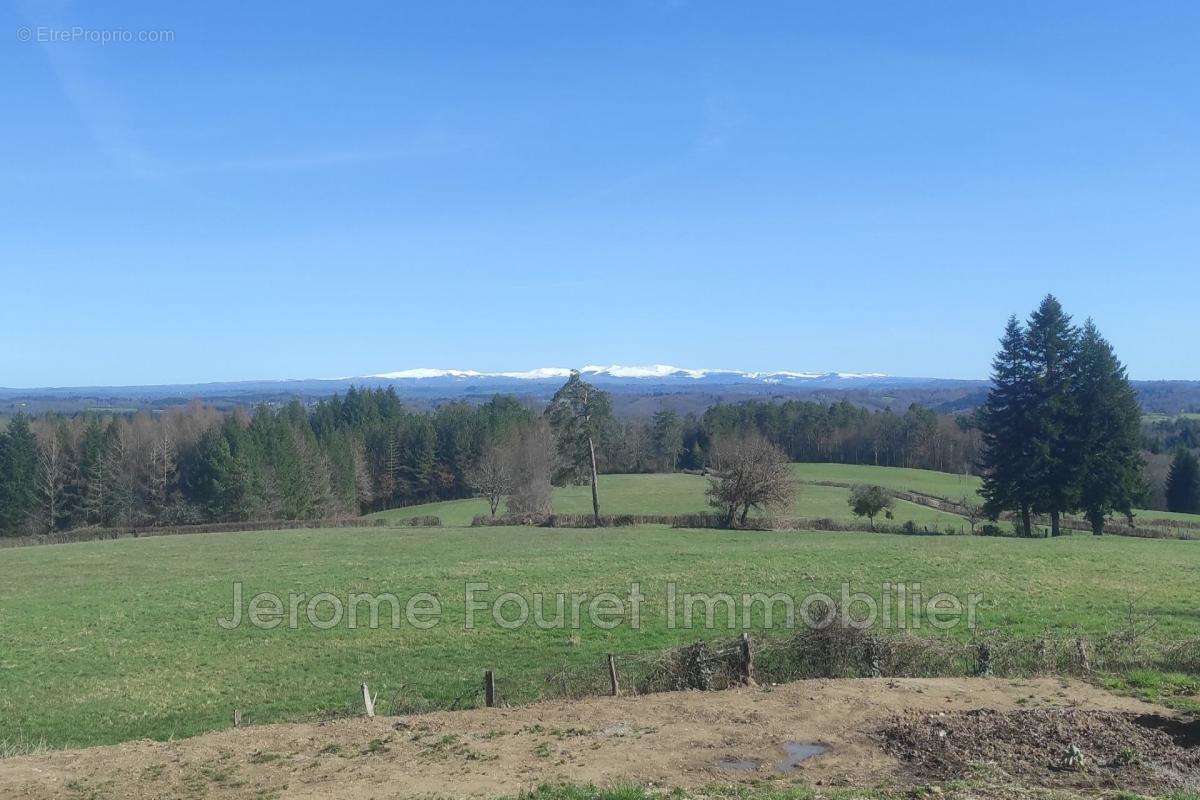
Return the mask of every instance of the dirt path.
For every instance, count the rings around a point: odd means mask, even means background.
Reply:
[[[246,727],[169,743],[141,742],[0,760],[0,796],[7,798],[347,798],[492,796],[517,793],[546,782],[623,783],[689,788],[764,780],[788,784],[877,786],[885,781],[907,786],[927,779],[912,762],[890,754],[878,733],[899,715],[934,720],[941,714],[980,709],[1015,713],[1033,710],[1073,709],[1171,717],[1167,710],[1111,694],[1082,682],[1047,679],[1020,681],[989,679],[809,680],[783,686],[704,693],[692,692],[547,703],[522,708],[438,713],[414,717]],[[780,766],[804,753],[787,744],[820,744],[828,749],[787,769]]]

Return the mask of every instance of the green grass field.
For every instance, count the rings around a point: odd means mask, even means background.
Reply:
[[[792,465],[799,484],[799,496],[788,516],[855,520],[848,506],[849,490],[843,487],[814,485],[819,482],[876,484],[890,489],[912,491],[956,501],[966,498],[978,501],[979,477],[926,470],[825,463],[803,463]],[[600,481],[602,511],[611,514],[659,513],[676,514],[711,511],[704,495],[708,480],[700,476],[681,474],[650,474],[646,475],[602,475]],[[398,520],[429,514],[440,516],[445,525],[468,525],[474,516],[488,514],[486,500],[478,498],[433,503],[384,511],[369,516]],[[962,517],[903,501],[896,501],[893,523],[902,524],[911,520],[922,528],[968,530],[969,526]],[[554,490],[554,507],[559,513],[582,514],[591,512],[590,486],[570,486]],[[1152,510],[1136,510],[1137,520],[1145,522],[1156,520],[1200,523],[1200,516]]]
[[[439,529],[377,528],[185,535],[0,550],[0,569],[9,578],[0,585],[0,751],[108,743],[143,737],[166,739],[226,727],[235,707],[251,722],[299,720],[359,709],[359,682],[368,681],[386,714],[398,699],[405,705],[447,705],[465,693],[473,697],[485,667],[497,670],[503,697],[516,701],[532,698],[543,675],[562,666],[597,668],[605,654],[656,651],[697,637],[720,638],[732,633],[671,628],[666,616],[666,584],[675,581],[680,592],[836,593],[841,583],[878,597],[883,581],[920,581],[925,592],[982,593],[979,626],[1027,635],[1052,628],[1101,634],[1125,623],[1131,605],[1158,621],[1153,635],[1169,640],[1200,635],[1195,599],[1200,572],[1200,542],[1078,536],[1044,541],[973,537],[916,537],[866,533],[747,532],[676,530],[660,526],[595,530],[463,527],[483,501],[437,504],[448,526]],[[421,631],[401,619],[399,628],[290,628],[222,630],[216,621],[230,613],[235,581],[243,584],[243,604],[258,592],[315,594],[328,591],[345,601],[349,592],[394,593],[403,604],[415,593],[430,592],[442,601],[442,623]],[[580,630],[502,629],[484,615],[477,629],[464,630],[464,586],[477,579],[490,583],[485,599],[510,590],[530,600],[536,592],[626,593],[635,580],[646,597],[640,631],[583,626]],[[605,512],[673,513],[703,509],[703,479],[691,476],[604,476]],[[855,481],[867,470],[873,481],[926,491],[958,481],[957,476],[799,465],[796,470],[807,480]],[[804,485],[796,515],[846,516],[845,488]],[[587,511],[591,499],[585,486],[561,490],[555,500],[562,511]]]
[[[683,474],[646,474],[642,475],[601,475],[599,488],[603,513],[609,514],[630,514],[647,513],[680,514],[710,511],[704,493],[708,483],[705,477]],[[788,516],[850,520],[855,519],[848,506],[849,489],[800,483],[797,500]],[[397,520],[428,514],[439,516],[445,525],[469,525],[473,516],[489,514],[486,500],[477,498],[427,504],[380,512],[369,516]],[[898,501],[894,513],[896,523],[911,520],[920,525],[942,529],[950,525],[958,530],[965,524],[962,518],[908,502]],[[581,514],[592,513],[590,486],[568,486],[554,490],[554,508],[560,513]],[[804,467],[814,465],[796,465],[800,480],[806,480]],[[823,479],[841,481],[840,477]]]

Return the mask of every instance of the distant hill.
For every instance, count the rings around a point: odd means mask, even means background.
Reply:
[[[568,368],[545,367],[524,371],[482,372],[473,370],[420,368],[333,379],[249,381],[170,385],[20,389],[0,388],[0,413],[54,411],[162,409],[198,400],[220,407],[283,403],[295,398],[307,401],[347,391],[351,386],[392,387],[407,402],[420,408],[455,400],[479,401],[496,394],[512,394],[539,403],[550,397],[570,373]],[[780,400],[798,398],[830,402],[844,399],[868,408],[902,410],[914,402],[947,413],[969,411],[986,397],[988,381],[894,376],[875,373],[687,369],[665,365],[633,366],[587,366],[580,370],[588,380],[612,393],[619,413],[648,414],[663,408],[699,413],[714,403],[753,399]],[[1134,381],[1145,412],[1173,414],[1200,409],[1200,381]]]

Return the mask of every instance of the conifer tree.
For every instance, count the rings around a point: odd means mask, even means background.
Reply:
[[[1078,333],[1056,298],[1048,294],[1029,320],[1026,333],[1026,358],[1032,379],[1033,408],[1027,467],[1035,512],[1050,514],[1052,536],[1059,536],[1061,515],[1076,507],[1082,464],[1076,444],[1079,439],[1075,387],[1078,365]]]
[[[19,534],[27,531],[37,510],[38,502],[37,476],[38,472],[39,450],[27,416],[18,413],[10,422],[7,429],[0,437],[0,533]]]
[[[1200,513],[1200,462],[1192,451],[1181,447],[1174,456],[1168,475],[1166,487],[1166,497],[1168,510],[1175,512],[1190,513]]]
[[[1094,534],[1101,535],[1106,516],[1115,511],[1132,518],[1132,505],[1145,494],[1142,476],[1143,463],[1139,453],[1141,410],[1124,368],[1108,342],[1103,338],[1092,320],[1088,319],[1083,328],[1079,342],[1073,451],[1078,454],[1080,478],[1078,504],[1090,523]]]
[[[1007,322],[1000,349],[993,362],[992,387],[979,414],[979,421],[984,447],[981,463],[983,482],[981,492],[985,500],[985,511],[993,520],[1006,510],[1019,510],[1024,535],[1031,536],[1031,516],[1034,488],[1029,479],[1030,443],[1034,425],[1033,377],[1027,354],[1025,331],[1016,317],[1012,316]]]
[[[559,480],[565,478],[573,482],[584,483],[590,478],[593,506],[593,521],[599,526],[599,506],[596,449],[602,434],[612,422],[611,401],[608,394],[583,381],[578,371],[572,371],[568,380],[554,395],[545,413],[553,430],[562,467],[559,472]]]

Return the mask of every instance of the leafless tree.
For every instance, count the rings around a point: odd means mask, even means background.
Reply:
[[[511,482],[510,473],[513,452],[518,446],[512,439],[501,445],[489,444],[485,446],[476,462],[467,473],[466,477],[470,486],[487,499],[493,518],[503,498],[508,493]]]
[[[351,453],[353,461],[355,487],[359,508],[364,508],[375,498],[369,466],[364,448],[361,442],[353,441]]]
[[[970,526],[972,534],[976,533],[976,527],[985,517],[983,505],[967,496],[963,496],[959,503],[962,509],[963,516],[966,518]]]
[[[303,486],[300,491],[300,501],[305,509],[300,517],[310,519],[321,519],[330,517],[335,509],[328,455],[318,447],[316,441],[307,430],[293,428],[293,440],[296,453],[300,463]]]
[[[45,529],[52,532],[57,526],[62,510],[65,490],[69,477],[67,473],[69,461],[64,452],[61,437],[57,428],[51,426],[39,435],[38,493],[41,503]]]
[[[554,464],[554,447],[549,427],[541,420],[522,429],[515,438],[506,460],[509,473],[509,484],[507,489],[506,506],[509,513],[532,514],[547,514],[553,511],[550,479]]]
[[[155,523],[161,523],[167,520],[172,503],[172,496],[176,483],[176,457],[173,443],[169,431],[165,430],[152,442],[147,489],[149,511]]]
[[[711,479],[707,493],[710,505],[722,511],[727,526],[744,523],[751,509],[779,512],[788,510],[796,497],[797,490],[787,458],[781,450],[757,433],[750,433],[741,436],[724,438],[718,445],[721,468]]]

